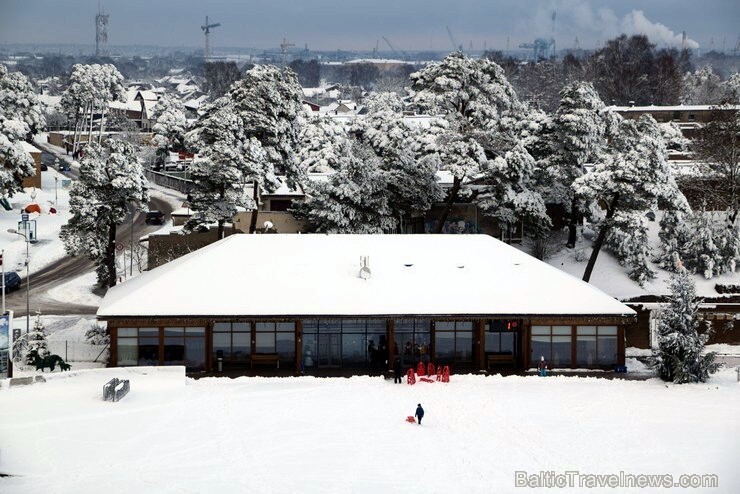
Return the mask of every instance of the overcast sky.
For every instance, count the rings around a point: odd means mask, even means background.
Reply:
[[[740,34],[740,0],[621,0],[612,2],[593,0],[215,0],[109,0],[101,3],[109,15],[109,45],[153,45],[179,47],[200,47],[204,42],[200,28],[207,14],[212,21],[221,23],[212,36],[212,47],[270,48],[277,46],[284,37],[299,46],[319,50],[372,50],[379,40],[381,50],[387,49],[383,35],[402,50],[450,50],[451,43],[446,30],[448,25],[459,44],[476,49],[489,48],[506,49],[508,37],[511,48],[538,37],[550,37],[552,30],[552,12],[557,11],[553,35],[559,48],[573,47],[576,36],[582,48],[592,48],[622,32],[648,34],[657,45],[680,45],[682,31],[686,30],[690,45],[709,50],[713,39],[715,49],[733,49]],[[94,17],[100,2],[96,0],[0,0],[0,43],[94,44]]]

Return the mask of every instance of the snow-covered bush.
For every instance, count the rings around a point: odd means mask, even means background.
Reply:
[[[710,336],[709,327],[703,335],[698,332],[699,322],[697,316],[699,301],[696,296],[694,283],[688,271],[682,269],[672,277],[670,283],[671,298],[668,306],[663,312],[658,322],[658,348],[653,350],[651,365],[657,372],[661,379],[679,384],[695,382],[706,382],[710,375],[718,370],[719,364],[715,362],[716,353],[712,352],[704,354],[704,347]]]
[[[617,258],[620,264],[629,268],[628,276],[642,286],[646,282],[655,277],[655,273],[650,266],[651,252],[649,244],[647,220],[646,216],[640,211],[633,211],[629,212],[617,211],[612,220],[612,224],[605,239],[605,245]]]
[[[26,365],[33,365],[35,356],[43,357],[49,352],[48,350],[47,333],[39,315],[37,317],[33,327],[30,331],[27,340],[26,353],[24,357]]]
[[[89,344],[96,345],[108,345],[110,341],[110,336],[107,329],[106,325],[102,324],[99,322],[93,321],[90,327],[85,334],[85,339]]]

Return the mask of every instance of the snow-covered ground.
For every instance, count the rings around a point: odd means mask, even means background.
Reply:
[[[574,377],[511,377],[453,376],[450,383],[397,384],[377,378],[226,378],[186,379],[182,367],[84,370],[48,375],[46,383],[0,389],[0,472],[11,476],[0,479],[0,493],[240,493],[249,492],[352,493],[405,492],[434,493],[477,492],[532,492],[514,487],[515,471],[596,474],[673,474],[718,474],[719,488],[690,492],[740,492],[740,472],[735,451],[740,451],[740,388],[733,370],[723,370],[706,384],[667,385],[658,380],[632,381]],[[131,392],[118,403],[102,402],[102,386],[113,377],[130,379]],[[419,402],[427,411],[421,426],[405,422]],[[667,492],[657,489],[595,489],[599,492]],[[561,492],[586,491],[568,487]]]
[[[590,283],[607,293],[621,300],[627,299],[643,295],[667,295],[669,291],[667,282],[672,274],[654,264],[651,266],[656,273],[656,278],[647,283],[642,287],[627,276],[627,268],[621,266],[616,258],[605,249],[601,249],[591,278]],[[591,252],[591,242],[586,240],[578,243],[575,249],[568,249],[564,247],[565,242],[564,238],[553,239],[551,244],[557,248],[552,256],[548,258],[546,262],[580,279],[583,275]],[[692,276],[696,284],[697,295],[704,297],[717,297],[722,296],[715,291],[715,284],[740,284],[740,269],[733,273],[726,273],[721,276],[708,279],[699,274]],[[660,243],[658,238],[660,214],[656,220],[649,223],[648,234],[654,254],[658,254],[660,250]],[[529,253],[531,249],[527,243],[515,246]]]

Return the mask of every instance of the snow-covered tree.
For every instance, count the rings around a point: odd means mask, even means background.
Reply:
[[[511,144],[506,128],[501,125],[503,115],[520,113],[522,108],[511,85],[507,80],[501,67],[487,59],[472,59],[457,51],[438,63],[430,64],[419,72],[411,74],[415,104],[423,111],[442,116],[448,123],[446,130],[438,139],[441,152],[438,161],[443,169],[450,171],[453,176],[453,183],[448,195],[446,205],[438,222],[437,233],[441,232],[454,203],[460,194],[469,192],[467,186],[470,179],[477,176],[488,158],[501,154],[502,149],[509,149]]]
[[[673,232],[668,240],[664,240],[658,262],[663,268],[673,272],[683,269],[699,274],[709,279],[727,272],[734,272],[740,263],[740,225],[728,225],[721,212],[709,212],[702,208],[688,214],[676,213],[672,214],[666,213],[661,223],[670,223],[669,227]]]
[[[228,94],[233,102],[235,111],[241,120],[246,139],[255,138],[264,150],[266,163],[277,173],[285,176],[287,185],[295,190],[304,180],[304,171],[299,165],[296,154],[299,141],[301,117],[304,113],[303,104],[303,93],[294,71],[269,65],[257,65],[246,73],[243,79],[234,83],[231,87]],[[257,212],[255,208],[250,223],[250,234],[256,230]],[[254,189],[257,195],[260,189],[255,183]],[[269,192],[269,182],[265,181],[265,186]]]
[[[26,152],[21,143],[25,138],[29,131],[28,125],[18,119],[8,118],[2,114],[2,108],[0,108],[0,197],[11,197],[14,193],[23,191],[22,182],[24,177],[32,176],[35,172],[35,164],[30,154]]]
[[[682,152],[687,151],[690,145],[691,141],[685,137],[678,126],[675,122],[659,123],[660,131],[668,151],[677,151]]]
[[[380,160],[371,149],[355,141],[349,140],[342,146],[339,170],[330,176],[328,182],[309,182],[305,185],[307,197],[294,207],[294,212],[298,217],[307,219],[313,231],[321,233],[381,233],[394,229],[398,223],[389,205],[387,190],[388,181],[385,173],[381,168]]]
[[[105,122],[109,102],[116,101],[123,101],[125,97],[125,89],[123,83],[123,77],[113,64],[108,64],[75,64],[70,75],[69,84],[63,94],[61,102],[62,106],[75,119],[75,130],[73,148],[76,151],[80,145],[81,135],[87,132],[87,142],[91,143],[93,139],[93,129],[95,121],[99,122],[98,144],[102,139],[102,135],[105,128]]]
[[[663,312],[658,322],[658,348],[654,350],[651,363],[661,379],[678,384],[707,381],[711,374],[717,371],[719,365],[715,360],[716,356],[714,352],[704,353],[704,347],[710,336],[709,329],[703,334],[698,333],[699,323],[697,316],[699,303],[692,278],[686,270],[682,270],[672,276],[670,283],[671,295],[669,305]]]
[[[28,334],[26,352],[24,358],[27,365],[34,365],[34,357],[37,355],[42,358],[49,353],[48,347],[47,334],[45,327],[42,322],[40,315],[38,315],[33,327]]]
[[[599,222],[598,233],[583,279],[588,282],[600,250],[605,241],[619,257],[621,263],[630,263],[632,277],[641,283],[654,275],[647,263],[649,259],[644,223],[639,215],[657,211],[659,200],[666,203],[668,210],[683,207],[684,202],[676,203],[677,199],[682,197],[675,182],[672,171],[667,162],[667,155],[658,125],[652,117],[644,116],[639,121],[623,120],[611,139],[615,154],[594,165],[591,171],[575,180],[573,186],[576,197],[591,203],[598,204],[605,210],[605,217]],[[638,234],[634,234],[633,227]]]
[[[732,105],[719,105],[713,109],[711,120],[702,126],[693,142],[692,149],[699,161],[697,165],[705,178],[714,182],[713,186],[707,189],[707,194],[711,194],[713,202],[722,204],[727,212],[728,225],[732,226],[739,221],[738,215],[740,211],[740,112]]]
[[[61,237],[69,254],[74,255],[85,254],[95,262],[98,280],[101,285],[115,286],[116,282],[115,251],[116,227],[124,221],[131,208],[142,211],[146,209],[148,202],[148,183],[142,166],[136,156],[136,150],[131,144],[120,140],[110,139],[105,148],[96,143],[88,144],[85,148],[85,154],[81,161],[79,180],[75,182],[70,193],[70,211],[72,216],[67,224],[62,227]]]
[[[154,134],[152,141],[157,147],[157,155],[159,165],[163,165],[171,150],[179,151],[183,149],[187,123],[183,105],[179,100],[172,96],[168,95],[164,95],[157,103],[154,116],[156,121],[152,128]]]
[[[85,339],[89,344],[96,345],[108,345],[110,341],[110,337],[109,333],[105,324],[97,321],[91,323],[90,327],[85,333]]]
[[[482,170],[483,179],[481,181],[486,187],[478,199],[480,205],[484,212],[498,219],[500,225],[514,225],[520,221],[524,221],[525,229],[534,238],[540,238],[546,235],[552,225],[547,213],[545,203],[539,191],[534,177],[537,165],[534,159],[523,145],[519,144],[503,155],[488,161]]]
[[[688,71],[683,77],[681,102],[684,104],[693,105],[713,105],[721,102],[723,97],[723,92],[719,75],[715,74],[711,66],[707,65],[692,73]]]
[[[723,96],[723,102],[736,105],[740,104],[740,73],[735,72],[725,81],[721,84],[721,88]]]
[[[0,113],[7,118],[19,120],[27,125],[30,133],[34,134],[42,130],[45,126],[45,119],[42,107],[38,100],[38,98],[26,76],[20,72],[8,72],[5,66],[0,65]]]
[[[242,121],[227,98],[222,98],[215,106],[211,107],[198,123],[197,144],[201,158],[191,165],[190,172],[194,185],[190,192],[191,197],[190,208],[195,212],[186,225],[186,229],[190,230],[216,222],[218,226],[218,238],[223,238],[224,223],[231,221],[239,207],[253,210],[257,209],[257,189],[251,196],[248,189],[250,185],[256,189],[260,187],[275,188],[277,181],[271,163],[266,157],[266,153],[257,139],[246,136]]]
[[[424,158],[424,153],[416,151],[421,149],[426,135],[426,129],[412,126],[404,120],[401,112],[402,106],[400,97],[394,93],[378,93],[369,98],[369,107],[373,110],[362,120],[357,122],[351,132],[359,140],[373,150],[381,161],[381,169],[385,171],[388,183],[389,203],[395,217],[406,218],[425,213],[433,204],[442,199],[442,192],[437,182],[435,161]]]
[[[301,127],[300,142],[297,158],[302,168],[309,173],[329,173],[338,169],[339,165],[339,155],[344,142],[349,138],[346,128],[340,123],[328,116],[308,117]]]
[[[593,86],[586,82],[575,82],[564,87],[560,94],[561,98],[560,103],[552,119],[549,137],[549,150],[546,162],[550,185],[548,193],[549,201],[561,204],[565,209],[570,211],[569,233],[567,247],[575,246],[577,234],[577,225],[582,214],[572,188],[574,181],[585,174],[586,165],[603,160],[607,153],[607,135],[610,115],[606,113],[604,104]]]

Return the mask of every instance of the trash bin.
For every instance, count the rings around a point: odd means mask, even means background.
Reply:
[[[223,352],[222,350],[218,350],[216,354],[217,358],[217,371],[222,373],[223,369]]]

